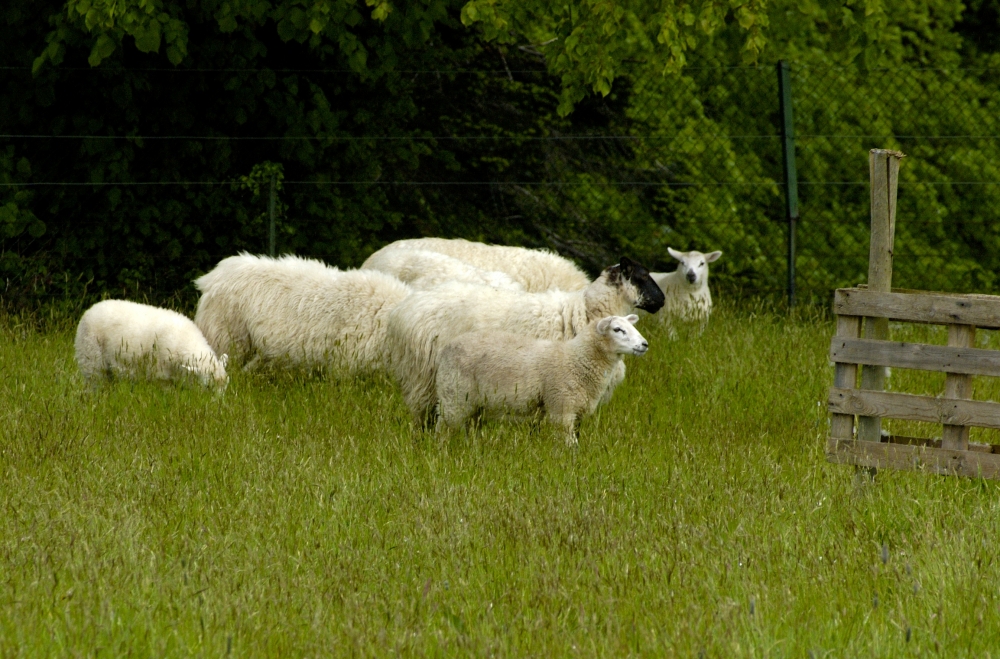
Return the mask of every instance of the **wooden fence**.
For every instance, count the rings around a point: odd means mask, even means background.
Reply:
[[[969,426],[1000,429],[1000,403],[971,400],[973,375],[1000,377],[1000,351],[974,348],[976,329],[1000,329],[1000,296],[950,294],[890,289],[898,170],[901,153],[874,149],[871,154],[872,192],[872,235],[868,286],[835,292],[834,310],[837,315],[837,329],[830,346],[830,358],[835,364],[835,375],[828,402],[832,417],[826,457],[832,462],[876,468],[923,469],[930,472],[1000,479],[1000,445],[969,444]],[[885,367],[927,370],[946,373],[943,396],[933,397],[883,391]],[[890,341],[889,320],[948,326],[948,346]],[[881,431],[882,417],[942,424],[941,440],[884,435]],[[858,387],[859,366],[862,380]]]
[[[834,309],[837,314],[837,334],[831,342],[830,359],[836,363],[835,380],[827,402],[832,413],[831,434],[828,443],[828,460],[870,467],[908,469],[923,468],[930,472],[1000,479],[1000,445],[969,444],[969,426],[1000,429],[1000,403],[970,400],[972,375],[1000,376],[1000,351],[973,348],[976,328],[1000,329],[1000,297],[928,293],[914,291],[881,293],[860,289],[839,289],[835,295]],[[857,388],[858,365],[928,370],[947,373],[942,398]],[[862,317],[880,317],[895,321],[948,325],[949,345],[943,346],[860,338]],[[941,440],[878,435],[875,440],[854,438],[855,416],[864,419],[890,418],[943,424]]]

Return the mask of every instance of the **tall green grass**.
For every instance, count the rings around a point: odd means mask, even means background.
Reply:
[[[253,655],[812,656],[987,655],[1000,649],[1000,488],[991,482],[886,470],[871,485],[855,480],[853,468],[825,463],[830,321],[720,305],[705,334],[673,342],[647,317],[638,326],[652,344],[648,356],[628,359],[629,374],[610,404],[582,425],[579,449],[567,448],[553,429],[498,423],[443,442],[412,429],[403,403],[389,380],[234,375],[223,399],[191,387],[119,382],[88,393],[76,373],[70,326],[42,331],[9,316],[0,326],[0,647],[3,656],[102,655]],[[933,390],[933,376],[895,371],[891,387]],[[983,379],[976,397],[1000,397]],[[894,329],[934,340],[934,330]]]

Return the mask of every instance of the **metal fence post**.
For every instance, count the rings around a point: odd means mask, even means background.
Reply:
[[[276,194],[276,174],[272,174],[270,185],[269,212],[269,256],[275,257],[275,216]]]
[[[781,126],[782,146],[786,199],[787,237],[787,290],[789,307],[795,306],[795,252],[796,222],[799,216],[796,169],[791,85],[790,80],[790,68],[787,61],[778,61],[777,66],[779,95],[782,121]]]

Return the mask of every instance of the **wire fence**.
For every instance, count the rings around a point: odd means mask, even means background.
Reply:
[[[993,293],[1000,289],[1000,69],[923,69],[862,70],[807,67],[793,63],[787,68],[792,131],[785,135],[778,68],[690,68],[677,78],[635,72],[620,79],[610,100],[580,107],[570,119],[537,118],[555,107],[553,83],[543,71],[410,71],[417,94],[448,99],[473,90],[487,95],[496,115],[477,123],[447,112],[393,127],[397,134],[379,134],[368,127],[280,126],[245,122],[241,129],[182,132],[179,128],[83,131],[65,121],[49,133],[20,131],[18,122],[0,114],[0,148],[9,154],[6,170],[0,169],[0,204],[27,210],[46,227],[35,232],[8,213],[0,258],[8,292],[21,285],[22,296],[66,295],[57,280],[89,281],[108,291],[132,283],[160,297],[237,250],[267,251],[266,193],[248,193],[246,163],[270,161],[283,164],[276,247],[353,266],[388,239],[423,234],[460,235],[553,248],[595,271],[629,252],[655,269],[673,269],[666,248],[725,251],[712,274],[716,285],[750,294],[784,297],[793,283],[799,302],[827,303],[834,288],[865,282],[868,256],[868,149],[896,148],[907,154],[900,175],[894,282],[901,287]],[[318,89],[351,75],[344,71],[225,69],[189,69],[188,75],[299,75],[316,77]],[[798,203],[793,250],[789,250],[787,147],[792,147]],[[127,150],[129,168],[74,168],[58,161],[85,154],[109,161]],[[197,153],[184,180],[157,179],[158,163],[181,160]],[[18,173],[17,158],[61,164]],[[49,190],[59,190],[60,210],[45,213]],[[217,153],[238,154],[224,166],[210,166]],[[174,70],[147,69],[144,76],[178,75]],[[1,72],[13,80],[25,72],[8,66]],[[111,205],[114,220],[101,215]]]

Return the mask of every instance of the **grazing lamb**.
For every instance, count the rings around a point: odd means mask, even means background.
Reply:
[[[90,307],[81,318],[75,338],[75,357],[85,381],[93,384],[98,377],[106,378],[113,375],[128,378],[146,377],[164,380],[175,380],[191,374],[195,375],[204,386],[214,386],[223,391],[229,381],[225,370],[227,355],[217,358],[202,334],[190,319],[174,311],[121,300],[105,300]]]
[[[439,409],[438,431],[448,428],[453,431],[461,427],[476,413],[503,410],[524,416],[543,411],[550,421],[563,426],[567,444],[577,445],[578,423],[582,416],[592,413],[605,399],[624,354],[644,355],[649,344],[633,326],[639,316],[630,315],[626,317],[609,316],[589,324],[573,339],[566,341],[533,339],[507,332],[486,331],[463,334],[440,349],[437,367],[436,392]]]
[[[247,370],[266,365],[312,369],[333,367],[355,375],[381,368],[387,315],[410,292],[410,288],[390,275],[371,270],[338,270],[319,261],[292,256],[273,258],[243,254],[223,260],[210,272],[194,281],[201,293],[195,320],[213,349],[226,351]]]
[[[431,420],[435,399],[436,349],[465,332],[486,330],[508,331],[528,337],[556,340],[571,339],[590,323],[606,316],[623,315],[638,307],[654,314],[664,302],[663,293],[642,265],[622,256],[620,263],[606,268],[599,277],[584,290],[573,292],[518,293],[462,283],[445,284],[432,290],[415,292],[389,313],[386,341],[390,371],[401,388],[404,399],[418,424],[427,424]],[[616,385],[624,376],[624,363],[616,373]]]
[[[570,261],[547,250],[485,244],[461,239],[422,238],[396,241],[376,252],[369,260],[379,257],[384,250],[413,249],[437,252],[460,260],[482,270],[503,272],[522,285],[528,293],[536,293],[552,290],[576,291],[585,289],[590,283],[590,279],[580,268]],[[369,267],[366,262],[362,267]]]
[[[665,294],[665,304],[659,315],[660,321],[670,323],[674,320],[699,323],[702,330],[707,323],[712,310],[712,299],[708,285],[709,269],[708,264],[714,262],[722,255],[721,251],[702,253],[697,251],[681,252],[668,247],[668,253],[679,262],[677,270],[669,273],[649,273]],[[671,323],[670,338],[676,338],[676,332]]]
[[[480,269],[460,260],[438,252],[402,247],[393,249],[391,245],[378,251],[366,260],[361,268],[376,270],[392,275],[415,289],[424,290],[446,282],[455,281],[491,286],[497,288],[515,291],[524,291],[524,287],[505,273]]]

